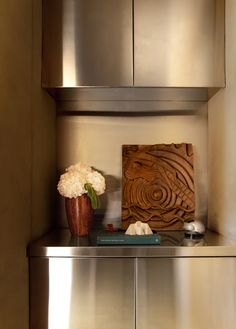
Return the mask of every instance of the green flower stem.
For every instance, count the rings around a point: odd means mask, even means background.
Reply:
[[[93,209],[95,209],[99,208],[100,204],[99,199],[96,193],[91,184],[87,183],[86,182],[85,186],[84,186],[87,192],[87,194],[91,201],[91,205]]]

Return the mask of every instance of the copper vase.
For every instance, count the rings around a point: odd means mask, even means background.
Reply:
[[[67,218],[70,231],[73,236],[83,236],[88,235],[88,234],[91,229],[92,224],[93,210],[91,204],[90,198],[85,194],[76,198],[66,198],[65,201],[65,205]]]

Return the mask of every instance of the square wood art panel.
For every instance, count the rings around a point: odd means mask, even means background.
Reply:
[[[131,224],[139,220],[148,223],[152,229],[163,230],[179,230],[183,229],[183,223],[194,220],[195,206],[194,188],[193,167],[193,151],[192,144],[181,143],[181,144],[131,145],[122,145],[122,185],[123,190],[122,194],[122,224],[125,229]]]

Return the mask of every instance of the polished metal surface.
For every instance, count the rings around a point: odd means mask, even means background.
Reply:
[[[96,329],[100,328],[119,329],[135,329],[135,303],[134,260],[130,259],[96,259],[46,258],[30,258],[30,329]]]
[[[88,112],[135,112],[136,104],[131,101],[140,100],[140,95],[151,101],[155,97],[155,103],[146,103],[139,112],[154,112],[178,110],[182,107],[186,110],[194,110],[202,104],[187,103],[190,101],[206,101],[221,87],[225,86],[224,53],[224,0],[110,0],[43,0],[43,48],[42,71],[42,86],[57,100],[59,110],[70,111],[72,105],[66,103],[73,100],[74,114]],[[94,103],[80,103],[81,97],[90,97],[85,100],[91,100],[95,101],[108,100],[121,101],[119,109],[114,104]],[[137,88],[142,86],[151,88],[151,93],[143,88]],[[92,87],[103,87],[96,90]]]
[[[91,88],[65,88],[51,89],[49,90],[58,102],[77,101],[183,101],[190,102],[193,100],[201,102],[205,102],[216,93],[220,89],[214,88],[150,88],[138,87],[134,88],[130,87],[110,88],[89,87]]]
[[[148,88],[140,87],[134,88],[130,87],[122,88],[105,88],[92,87],[88,88],[59,88],[47,89],[57,102],[57,114],[90,115],[94,114],[99,115],[123,115],[127,114],[136,115],[153,115],[184,114],[193,113],[194,111],[198,111],[220,88]]]
[[[136,308],[136,318],[137,329],[235,329],[236,320],[236,258],[222,258],[160,259],[155,258],[153,259],[137,259]]]
[[[132,0],[43,0],[43,56],[42,83],[43,87],[51,87],[92,86],[133,86],[133,60],[132,27]]]
[[[173,112],[175,114],[188,113],[192,113],[199,110],[203,105],[217,90],[211,90],[212,93],[205,88],[61,88],[54,91],[53,95],[57,101],[57,110],[58,114],[87,114],[96,113],[102,115],[103,113],[107,115],[117,114],[124,115],[125,113],[146,115],[151,114],[167,114]]]
[[[236,321],[236,285],[235,281],[236,273],[236,242],[230,241],[215,233],[208,231],[202,240],[194,240],[184,239],[184,232],[162,232],[160,246],[110,247],[96,246],[96,237],[98,232],[94,232],[88,237],[72,237],[68,229],[59,229],[47,235],[30,245],[28,251],[30,267],[30,329],[96,329],[100,328],[119,329],[210,329],[233,329]]]
[[[209,231],[206,234],[203,239],[194,241],[194,240],[185,239],[184,232],[165,232],[161,233],[161,245],[157,246],[96,246],[96,235],[102,232],[92,232],[88,237],[72,237],[68,229],[58,229],[47,235],[35,242],[31,243],[28,249],[28,255],[31,257],[37,257],[41,256],[46,257],[102,257],[108,257],[161,257],[161,258],[170,257],[236,257],[236,241],[231,241],[220,235]]]
[[[194,101],[190,102],[184,101],[67,101],[63,102],[57,103],[57,114],[61,115],[99,115],[113,116],[115,115],[120,116],[131,115],[129,116],[168,115],[189,115],[198,114],[205,102],[198,102]]]
[[[181,87],[214,86],[220,87],[225,85],[224,70],[224,0],[134,0],[134,86],[141,86]]]

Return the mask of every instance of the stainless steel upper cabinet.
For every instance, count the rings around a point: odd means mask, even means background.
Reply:
[[[223,87],[225,84],[224,73],[224,0],[134,0],[134,86],[183,87]]]
[[[42,83],[43,87],[65,87],[88,86],[133,86],[133,61],[132,22],[132,0],[43,0],[43,54]]]

